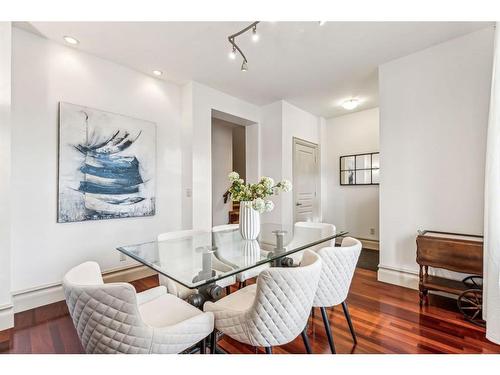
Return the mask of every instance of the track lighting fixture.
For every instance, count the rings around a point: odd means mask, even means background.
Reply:
[[[228,40],[232,47],[232,51],[228,54],[230,59],[235,59],[237,51],[243,59],[241,67],[241,71],[247,71],[248,67],[247,65],[248,61],[245,55],[236,42],[236,37],[237,37],[250,30],[252,30],[252,41],[257,42],[259,39],[259,35],[257,32],[257,26],[260,21],[256,21],[251,24],[238,32],[229,36],[228,35]]]

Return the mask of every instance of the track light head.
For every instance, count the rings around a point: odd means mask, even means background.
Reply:
[[[258,33],[257,32],[257,27],[255,26],[253,27],[252,36],[252,40],[253,42],[257,42],[258,41],[260,37]]]
[[[233,48],[231,52],[229,53],[229,57],[232,61],[233,60],[236,58],[236,51],[234,45]]]
[[[242,63],[241,67],[241,71],[246,72],[248,69],[247,65],[247,61],[245,59]]]

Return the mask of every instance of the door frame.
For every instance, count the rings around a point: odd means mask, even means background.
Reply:
[[[296,163],[295,159],[296,151],[296,146],[299,145],[314,148],[316,153],[315,157],[316,163],[316,170],[315,193],[315,203],[313,206],[313,221],[320,221],[321,212],[320,208],[321,200],[321,158],[320,145],[297,137],[292,137],[292,176],[293,184],[295,187],[296,169]],[[297,190],[293,188],[293,223],[297,222],[296,218],[297,214],[297,208],[296,204],[297,200]]]

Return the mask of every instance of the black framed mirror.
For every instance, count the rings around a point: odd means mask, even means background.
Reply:
[[[344,186],[355,185],[379,185],[380,177],[380,161],[379,152],[374,152],[372,153],[368,153],[348,155],[340,156],[340,185]]]

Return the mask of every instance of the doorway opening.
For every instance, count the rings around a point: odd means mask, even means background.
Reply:
[[[227,191],[229,187],[228,174],[233,171],[237,172],[242,179],[246,180],[246,135],[245,126],[226,120],[212,116],[212,131],[211,135],[212,151],[212,226],[239,223],[239,202],[233,202],[228,198]]]

